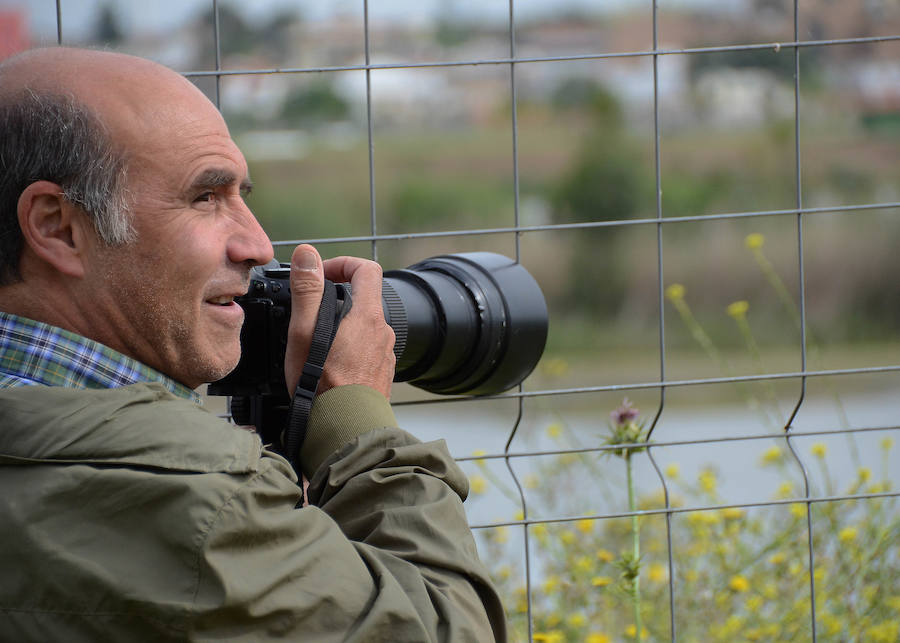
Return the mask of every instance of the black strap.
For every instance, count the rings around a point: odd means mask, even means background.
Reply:
[[[338,314],[336,286],[331,281],[325,280],[324,292],[312,338],[308,357],[303,369],[292,399],[282,440],[285,455],[299,474],[300,470],[298,457],[300,449],[304,441],[311,408],[328,353],[332,344],[341,318],[346,310]]]

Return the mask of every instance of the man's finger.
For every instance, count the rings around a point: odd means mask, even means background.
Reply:
[[[290,283],[291,293],[291,318],[288,333],[288,346],[285,358],[285,376],[289,396],[293,394],[309,352],[310,343],[321,302],[324,284],[324,272],[321,258],[313,246],[303,244],[294,249],[291,261]]]

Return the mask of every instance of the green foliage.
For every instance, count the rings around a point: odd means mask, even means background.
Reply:
[[[281,119],[284,123],[293,126],[301,126],[346,119],[350,112],[349,106],[345,100],[335,92],[330,82],[323,80],[317,80],[309,84],[299,87],[293,90],[286,99],[282,108]]]
[[[640,211],[649,184],[644,162],[635,154],[634,144],[623,128],[620,108],[608,93],[595,88],[590,95],[593,117],[593,130],[578,150],[569,168],[564,172],[552,193],[554,217],[557,222],[581,222],[630,219]],[[573,312],[608,316],[620,308],[625,298],[625,265],[617,242],[622,236],[621,228],[615,226],[577,236],[572,246],[571,275],[603,275],[603,289],[585,289],[579,279],[571,279],[568,296]],[[569,98],[584,91],[581,87],[576,93],[572,88],[565,92]]]
[[[732,50],[706,53],[690,56],[689,75],[694,81],[706,71],[723,68],[742,69],[759,69],[769,71],[782,81],[793,83],[795,68],[794,52],[792,48],[768,49]],[[801,52],[800,61],[800,79],[803,86],[814,86],[818,81],[816,76],[821,67],[821,57],[813,47]]]

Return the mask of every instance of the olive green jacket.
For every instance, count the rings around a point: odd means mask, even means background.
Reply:
[[[157,384],[138,384],[117,389],[83,390],[30,385],[0,392],[0,640],[23,641],[264,640],[277,637],[306,641],[487,641],[505,639],[504,611],[478,557],[462,506],[468,482],[441,442],[424,444],[395,427],[391,410],[381,411],[366,387],[339,387],[317,399],[302,457],[305,470],[314,471],[308,493],[311,506],[295,508],[302,497],[295,473],[283,458],[265,449],[255,433],[230,425],[191,402],[173,396]]]

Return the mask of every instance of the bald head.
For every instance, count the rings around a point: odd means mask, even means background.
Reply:
[[[146,133],[142,128],[151,127],[172,117],[170,106],[188,101],[195,109],[208,112],[215,109],[198,88],[184,77],[168,68],[146,59],[120,53],[60,47],[30,50],[0,64],[0,101],[4,94],[19,92],[23,87],[38,94],[53,94],[70,96],[94,113],[110,133],[114,140],[124,134],[127,140]]]
[[[23,241],[17,220],[17,202],[26,186],[38,179],[60,185],[60,192],[89,215],[101,240],[112,246],[132,240],[127,187],[128,176],[145,163],[165,140],[190,127],[193,119],[222,119],[217,110],[195,86],[179,74],[163,66],[141,58],[118,53],[58,47],[27,51],[0,63],[0,285],[21,280],[19,265]]]

